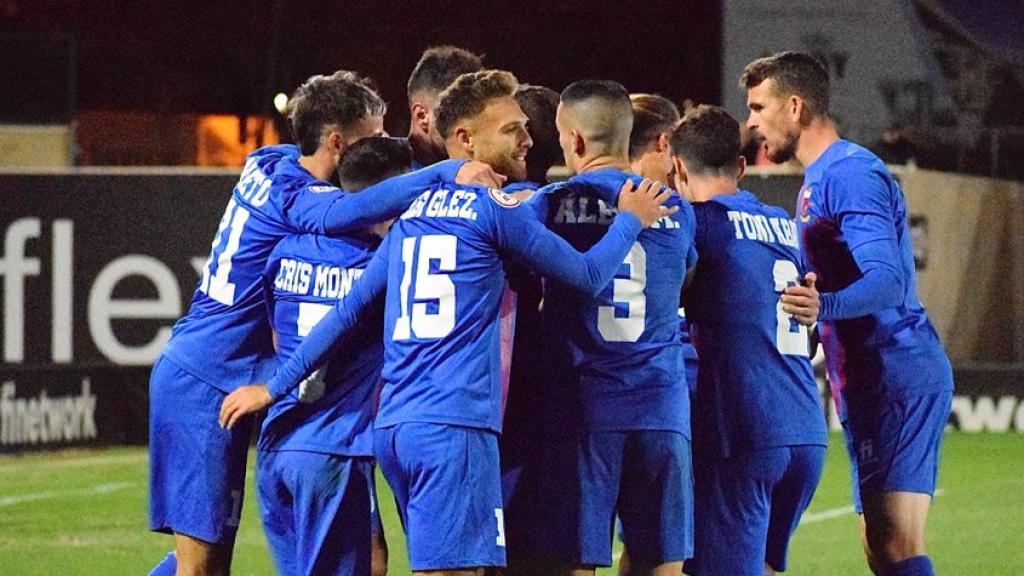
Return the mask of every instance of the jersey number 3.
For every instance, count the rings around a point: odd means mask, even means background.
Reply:
[[[455,271],[457,250],[457,238],[451,235],[426,235],[419,237],[407,237],[402,240],[402,254],[403,272],[400,287],[400,315],[396,322],[393,337],[394,341],[405,340],[411,337],[437,339],[448,335],[455,327],[455,285],[447,272]],[[432,263],[436,265],[435,272],[430,271]]]
[[[629,269],[629,278],[616,278],[612,281],[613,303],[625,305],[628,312],[626,317],[616,317],[616,306],[598,306],[598,330],[606,342],[637,342],[644,332],[646,316],[646,297],[645,292],[647,276],[647,253],[639,243],[634,243],[623,262]]]

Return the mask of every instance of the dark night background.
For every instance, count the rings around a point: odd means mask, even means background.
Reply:
[[[138,2],[123,0],[0,0],[0,32],[5,33],[6,48],[19,56],[0,67],[1,90],[14,92],[0,108],[27,121],[49,114],[72,116],[75,110],[93,109],[246,114],[270,112],[273,93],[290,92],[307,76],[346,67],[374,77],[390,108],[386,128],[401,135],[407,128],[405,82],[423,48],[450,42],[485,55],[485,65],[512,70],[523,82],[546,85],[558,90],[579,77],[602,77],[620,81],[632,91],[658,92],[675,100],[719,101],[721,3],[692,0],[650,0],[638,3],[575,0],[539,2],[313,1],[309,0]],[[30,86],[41,84],[63,87],[49,92],[54,101],[22,97]],[[65,46],[72,50],[72,69],[62,63],[60,54]],[[58,41],[47,48],[42,39]]]

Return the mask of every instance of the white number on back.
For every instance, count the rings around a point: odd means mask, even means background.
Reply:
[[[428,235],[419,237],[408,237],[403,239],[402,248],[403,276],[400,285],[400,314],[393,333],[393,340],[406,340],[414,335],[418,338],[441,338],[451,333],[455,326],[455,285],[448,274],[440,273],[455,271],[457,251],[457,238],[450,235]],[[436,262],[437,273],[431,273],[431,262]],[[436,312],[430,312],[428,306],[436,302]]]
[[[612,281],[614,302],[627,304],[628,316],[624,318],[615,317],[615,306],[599,306],[598,311],[598,331],[607,342],[637,342],[645,329],[646,297],[644,292],[646,285],[646,250],[638,243],[634,243],[623,263],[629,267],[629,278],[616,278]]]
[[[792,315],[785,313],[781,299],[777,304],[777,320],[776,343],[778,351],[785,355],[809,356],[809,349],[807,330],[806,326],[798,323]],[[780,296],[787,287],[799,285],[799,273],[795,264],[787,260],[776,260],[773,267],[774,289]]]
[[[247,209],[238,205],[233,198],[228,204],[211,247],[210,257],[205,264],[202,273],[202,280],[199,290],[220,303],[229,306],[234,303],[235,284],[229,282],[229,277],[232,267],[232,259],[239,247],[241,236],[245,225],[250,215]],[[211,276],[214,258],[217,264],[216,272]],[[224,246],[218,256],[218,250],[223,242]]]
[[[297,322],[297,336],[305,338],[313,329],[333,307],[327,304],[307,302],[300,302],[298,307]],[[300,383],[298,391],[298,401],[306,403],[314,402],[322,398],[326,390],[325,377],[328,365],[324,365],[316,370]]]

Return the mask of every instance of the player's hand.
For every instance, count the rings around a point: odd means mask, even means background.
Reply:
[[[494,171],[490,165],[479,161],[468,161],[459,169],[456,175],[456,183],[464,185],[480,185],[496,189],[501,189],[508,178]]]
[[[668,216],[678,211],[678,207],[667,208],[661,205],[671,196],[672,191],[654,180],[643,179],[638,186],[634,189],[632,184],[628,179],[619,190],[618,211],[623,212],[630,212],[637,217],[645,228],[649,227],[661,217]]]
[[[223,401],[220,413],[219,422],[222,428],[230,429],[241,419],[246,415],[260,411],[273,403],[273,399],[269,393],[266,385],[250,385],[241,387],[228,395]]]
[[[815,286],[816,280],[816,274],[811,272],[805,275],[803,286],[790,286],[785,289],[781,298],[783,305],[783,310],[794,317],[799,323],[808,326],[813,326],[817,320],[820,308],[820,296]]]

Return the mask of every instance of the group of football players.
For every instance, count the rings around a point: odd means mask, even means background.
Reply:
[[[748,96],[748,128],[760,137],[775,163],[795,159],[807,169],[795,219],[738,187],[745,169],[738,123],[722,108],[704,105],[681,115],[670,101],[605,80],[577,80],[560,92],[519,83],[511,72],[483,68],[479,57],[448,45],[427,50],[409,78],[409,138],[387,138],[383,131],[384,102],[366,80],[349,71],[309,78],[292,96],[288,114],[295,145],[263,147],[250,155],[218,228],[189,312],[177,324],[150,377],[150,528],[175,535],[175,549],[151,574],[228,574],[241,506],[253,414],[266,410],[257,444],[257,486],[261,518],[277,568],[281,574],[385,574],[388,553],[376,502],[375,465],[395,495],[413,572],[428,574],[590,574],[611,563],[615,524],[626,548],[619,570],[627,574],[760,575],[785,570],[787,545],[820,479],[828,437],[809,357],[820,338],[847,438],[867,560],[876,575],[933,575],[924,546],[924,522],[935,486],[939,446],[951,403],[952,378],[948,360],[917,296],[904,195],[877,157],[840,137],[829,115],[829,76],[811,56],[791,51],[753,61],[739,79]],[[572,177],[548,185],[548,168],[562,160]]]

